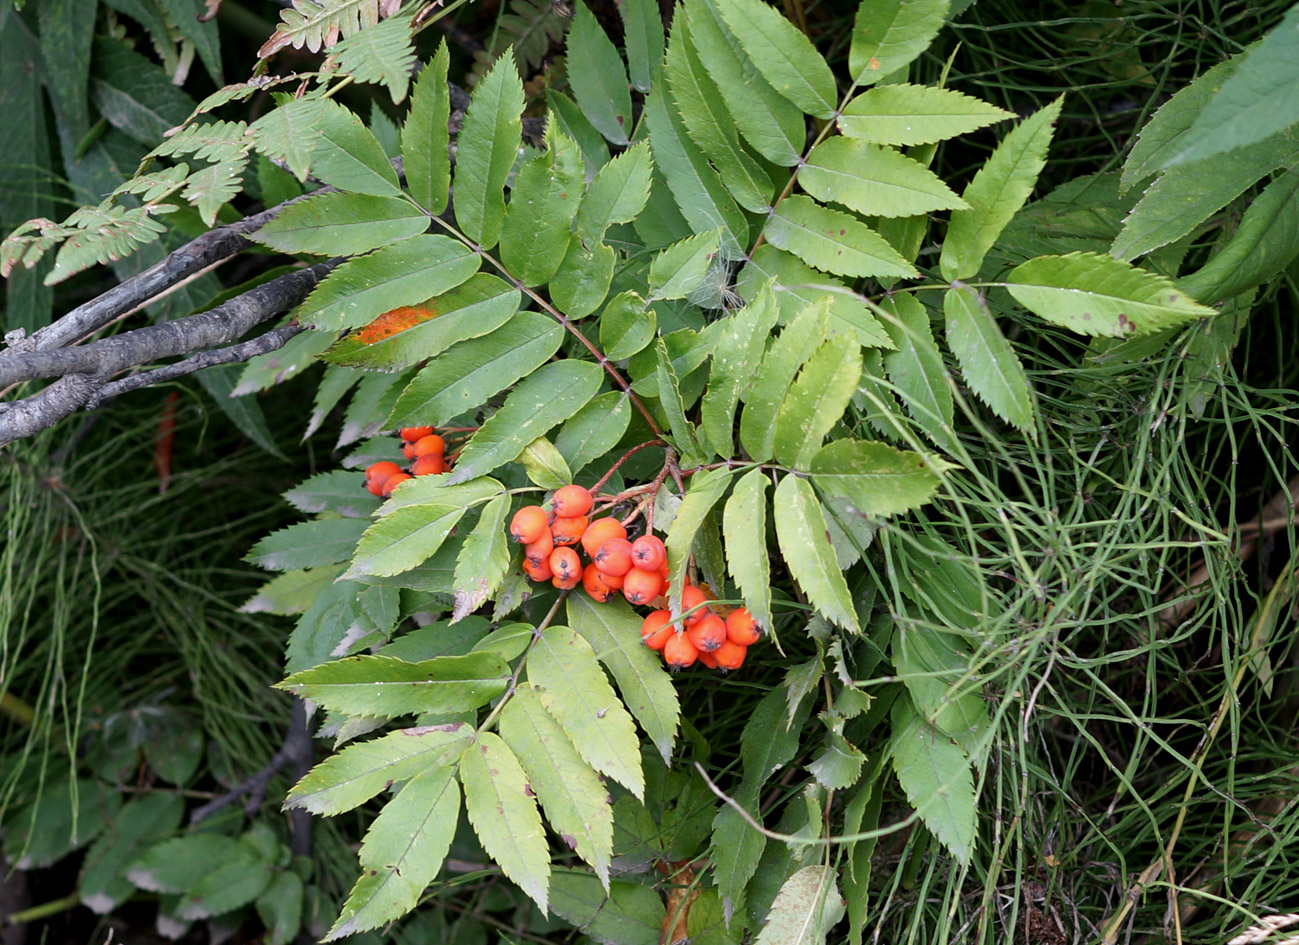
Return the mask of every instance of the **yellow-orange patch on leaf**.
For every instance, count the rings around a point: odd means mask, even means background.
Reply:
[[[362,343],[368,345],[384,340],[438,315],[429,302],[421,305],[399,307],[382,314],[356,332],[356,338]]]

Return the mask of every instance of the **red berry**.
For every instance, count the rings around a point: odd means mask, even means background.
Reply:
[[[716,650],[727,641],[726,628],[724,621],[716,615],[709,613],[702,619],[687,628],[687,635],[698,650],[711,652]]]
[[[411,471],[414,476],[437,475],[446,472],[446,466],[442,456],[435,454],[426,454],[417,458],[412,466]]]
[[[523,507],[516,512],[511,522],[510,531],[515,540],[524,544],[528,544],[540,538],[542,534],[548,533],[547,515],[541,507],[533,505]]]
[[[727,640],[713,654],[717,661],[718,667],[724,670],[736,670],[743,664],[747,650],[746,647]]]
[[[731,642],[744,646],[749,646],[761,639],[761,632],[756,624],[752,615],[747,608],[738,608],[725,618],[727,637]]]
[[[576,551],[568,547],[558,547],[552,552],[548,562],[551,571],[557,581],[570,582],[567,586],[575,586],[582,576],[582,566]]]
[[[564,518],[573,518],[586,515],[593,506],[593,497],[589,490],[576,484],[563,487],[556,491],[552,497],[552,510],[557,517]]]
[[[402,483],[413,477],[403,472],[398,472],[387,479],[383,485],[382,490],[382,494],[385,498],[391,496],[396,488]]]
[[[583,572],[582,581],[584,588],[590,597],[598,602],[606,602],[610,600],[617,590],[606,582],[606,576],[599,571],[595,564],[591,563],[587,565]]]
[[[632,554],[634,565],[645,570],[656,570],[665,566],[667,558],[666,549],[661,539],[651,535],[646,535],[635,540],[632,544]]]
[[[694,608],[706,603],[708,599],[701,589],[693,585],[686,585],[683,591],[681,601],[681,611],[685,615],[684,622],[687,627],[692,626],[706,617],[710,612],[705,606],[688,614]]]
[[[594,557],[594,563],[603,573],[617,576],[624,576],[633,566],[631,544],[624,538],[612,538],[602,544]]]
[[[666,643],[663,652],[665,660],[668,666],[674,669],[684,669],[693,664],[698,658],[698,650],[684,633],[673,633]]]
[[[615,518],[607,517],[592,521],[582,535],[582,545],[588,556],[594,559],[603,545],[608,541],[615,538],[626,539],[626,528]]]
[[[660,573],[633,568],[624,575],[622,591],[626,599],[633,604],[647,604],[661,593],[664,587]]]
[[[651,613],[644,619],[641,630],[644,644],[653,650],[660,651],[665,647],[670,636],[674,635],[676,631],[672,624],[670,611],[664,610],[659,610]]]
[[[417,427],[408,427],[400,429],[400,435],[403,440],[409,442],[414,442],[433,433],[433,426],[419,426]]]
[[[548,561],[555,548],[554,541],[548,529],[536,541],[529,543],[524,546],[525,557],[536,566]]]
[[[576,544],[583,536],[588,527],[588,519],[584,516],[564,518],[558,518],[551,524],[550,529],[554,543],[558,546],[564,546]]]
[[[413,447],[414,456],[436,455],[441,456],[445,454],[445,442],[441,437],[435,434],[429,434],[414,442]]]
[[[534,564],[525,558],[522,564],[522,568],[525,573],[532,581],[539,582],[547,581],[552,579],[553,573],[550,568],[547,561],[543,561],[539,564]]]

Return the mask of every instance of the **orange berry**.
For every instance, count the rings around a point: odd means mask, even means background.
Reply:
[[[433,433],[433,426],[404,427],[399,431],[402,439],[408,442],[414,442]]]
[[[635,540],[632,544],[632,557],[635,565],[645,570],[656,570],[665,566],[667,559],[666,548],[660,539],[651,535],[645,535]]]
[[[524,545],[525,558],[536,566],[548,561],[555,547],[552,537],[548,529],[535,541]]]
[[[413,452],[416,457],[428,455],[444,455],[446,446],[444,440],[436,434],[428,434],[413,443]]]
[[[617,576],[626,574],[633,566],[631,550],[631,543],[624,538],[612,538],[602,544],[593,559],[596,566],[604,573]]]
[[[693,585],[686,585],[682,593],[681,604],[681,613],[686,613],[693,608],[706,603],[708,599],[701,589]],[[685,615],[684,622],[687,627],[693,626],[711,613],[706,607]]]
[[[685,633],[673,633],[666,643],[663,652],[665,661],[669,667],[677,670],[686,668],[693,664],[698,658],[698,650]]]
[[[560,488],[552,495],[552,510],[557,517],[564,518],[573,518],[586,515],[593,506],[593,497],[589,490],[582,486],[574,484]]]
[[[719,668],[729,671],[738,669],[743,664],[747,650],[744,646],[728,640],[713,653]]]
[[[642,637],[646,646],[655,651],[661,651],[665,646],[670,636],[674,635],[676,631],[672,624],[670,611],[664,610],[657,610],[648,615],[642,623]]]
[[[626,529],[616,518],[608,517],[593,521],[582,535],[582,545],[588,556],[594,559],[605,542],[615,538],[626,539]]]
[[[609,587],[616,590],[620,589],[624,586],[625,575],[611,575],[602,572],[602,581]]]
[[[403,442],[402,451],[407,460],[412,460],[416,458],[414,444],[409,442]]]
[[[537,540],[544,534],[548,533],[547,515],[541,507],[533,505],[520,508],[514,515],[511,522],[510,531],[515,540],[524,544],[528,544]]]
[[[588,520],[584,515],[570,518],[558,518],[551,524],[550,529],[554,543],[558,546],[564,546],[576,544],[583,536],[588,527]]]
[[[392,475],[401,472],[401,468],[395,463],[390,461],[382,461],[371,465],[366,469],[365,474],[368,482],[379,482],[380,484]]]
[[[551,582],[554,587],[566,590],[574,588],[581,583],[582,577],[580,571],[567,578],[561,577],[558,573],[553,576]]]
[[[758,641],[762,633],[756,624],[752,615],[747,608],[738,608],[727,617],[725,622],[727,638],[734,643],[746,647]]]
[[[553,574],[547,561],[543,561],[539,564],[535,564],[525,558],[522,564],[522,568],[526,575],[532,580],[536,582],[542,582],[552,579]]]
[[[646,604],[662,592],[663,584],[660,573],[633,568],[625,574],[622,590],[625,597],[631,604]]]
[[[582,579],[583,586],[590,597],[598,602],[606,602],[612,598],[616,590],[605,581],[605,577],[593,563],[587,565],[583,572]]]
[[[702,619],[687,628],[687,635],[698,650],[711,652],[716,650],[727,641],[726,628],[724,621],[714,614],[709,613]]]
[[[710,669],[717,669],[719,665],[715,653],[701,650],[698,653],[698,661],[703,665]]]
[[[557,580],[569,581],[575,578],[580,581],[582,574],[582,566],[576,551],[568,547],[558,547],[551,553],[548,563]],[[575,582],[568,586],[574,586]]]
[[[403,482],[407,481],[413,477],[403,472],[399,472],[387,478],[382,487],[382,496],[386,498],[392,495],[394,490]]]
[[[414,476],[437,475],[446,472],[446,466],[442,455],[426,454],[417,458],[412,466],[411,471]]]

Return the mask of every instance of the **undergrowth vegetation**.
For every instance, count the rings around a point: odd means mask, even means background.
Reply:
[[[759,942],[1217,942],[1299,905],[1295,740],[1295,401],[1296,115],[1255,93],[1291,59],[1285,4],[1062,5],[910,0],[854,6],[686,0],[664,21],[657,3],[464,6],[435,42],[437,9],[297,2],[261,35],[256,73],[190,104],[98,205],[18,225],[3,245],[11,329],[41,329],[33,272],[82,301],[90,272],[265,208],[230,274],[184,283],[151,317],[177,320],[309,275],[311,291],[263,335],[256,358],[175,383],[179,398],[132,392],[5,448],[0,461],[7,540],[0,558],[0,835],[8,868],[40,893],[17,921],[47,920],[82,905],[109,924],[144,918],[169,937],[431,941]],[[566,529],[549,496],[576,482],[628,538],[658,535],[668,555],[654,598],[548,577],[509,536],[518,510]],[[651,608],[684,629],[704,596],[721,616],[744,607],[764,633],[734,672],[669,671],[640,637]],[[0,353],[0,381],[15,385],[0,426],[64,382],[38,331]],[[447,461],[386,491],[361,471],[405,462],[400,427],[434,428]],[[96,103],[114,131],[129,113],[98,78]],[[0,38],[55,22],[5,11]],[[116,42],[133,34],[112,15],[100,25]]]

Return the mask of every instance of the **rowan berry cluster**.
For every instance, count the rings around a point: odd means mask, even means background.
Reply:
[[[646,618],[641,633],[645,644],[662,654],[669,667],[682,670],[698,661],[712,669],[735,670],[742,665],[747,647],[761,637],[748,609],[736,609],[724,618],[710,609],[705,591],[687,581],[682,593],[682,617],[674,623],[667,605],[669,574],[666,548],[659,538],[649,534],[630,540],[625,526],[614,517],[590,519],[595,497],[585,488],[577,484],[560,487],[551,497],[551,512],[538,505],[525,506],[517,511],[510,524],[511,535],[524,546],[523,570],[533,582],[550,581],[556,588],[574,589],[579,583],[593,600],[604,603],[620,592],[630,604],[660,607]],[[578,545],[591,560],[584,565],[577,550]]]
[[[387,497],[403,482],[417,476],[441,474],[450,470],[451,466],[445,456],[446,446],[443,438],[434,433],[432,426],[406,427],[400,430],[404,454],[411,463],[408,473],[392,461],[381,461],[366,468],[366,488],[373,495]]]

